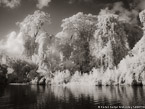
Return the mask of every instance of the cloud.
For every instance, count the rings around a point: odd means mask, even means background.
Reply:
[[[138,11],[134,10],[136,9],[129,10],[125,8],[123,2],[117,2],[115,3],[114,4],[114,5],[111,11],[114,13],[119,15],[121,20],[125,20],[124,19],[128,21],[133,23],[137,23],[137,19]]]
[[[24,50],[24,48],[23,44],[24,46],[23,35],[21,32],[17,35],[15,31],[11,32],[8,36],[8,40],[7,38],[6,42],[1,42],[0,45],[0,50],[2,50],[6,52],[7,54],[12,55],[16,55],[14,56],[21,55],[22,54]]]
[[[107,7],[106,8],[101,10],[99,14],[101,15],[110,13],[113,14],[117,14],[118,15],[120,20],[124,20],[129,22],[133,24],[137,24],[138,23],[138,19],[137,19],[139,12],[139,10],[138,10],[136,5],[134,8],[130,8],[130,7],[129,8],[125,8],[124,3],[122,2],[116,2],[114,3],[113,4],[111,8]],[[132,1],[129,5],[130,6],[133,5]]]
[[[22,0],[0,0],[0,5],[11,8],[14,8],[20,5],[21,1]]]
[[[44,7],[48,6],[48,4],[52,1],[50,0],[38,0],[38,4],[36,4],[37,8],[42,9]]]
[[[18,7],[21,3],[21,0],[0,0],[0,6],[2,6],[12,8]],[[36,5],[37,8],[42,9],[44,7],[48,6],[48,4],[52,1],[50,0],[37,0],[38,2]]]
[[[141,10],[145,9],[145,0],[133,0],[130,2],[130,6],[134,9],[141,11]]]

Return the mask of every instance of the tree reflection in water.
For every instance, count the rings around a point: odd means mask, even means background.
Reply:
[[[60,87],[52,87],[52,91],[56,97],[60,100],[64,100],[63,97],[67,97],[64,99],[68,100],[72,99],[72,98],[76,100],[74,101],[79,101],[83,96],[83,99],[89,99],[91,103],[92,101],[93,103],[93,105],[119,105],[128,106],[141,105],[145,105],[144,103],[145,97],[145,87],[141,87],[125,86],[105,86],[99,87],[87,86],[70,86],[68,87],[64,87],[66,88]],[[68,101],[66,102],[70,102],[72,101]]]
[[[142,106],[144,105],[145,97],[145,87],[141,87],[123,86],[104,86],[100,87],[90,86],[78,86],[80,85],[74,86],[66,86],[68,87],[60,86],[42,86],[33,85],[29,86],[8,86],[4,88],[2,86],[0,89],[0,108],[5,109],[11,108],[12,109],[40,109],[91,109],[96,108],[101,105],[110,106],[108,105],[117,106]]]

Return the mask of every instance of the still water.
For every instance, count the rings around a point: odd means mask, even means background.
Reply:
[[[11,85],[4,87],[5,86],[0,86],[0,109],[95,109],[100,108],[97,106],[114,106],[115,109],[115,106],[145,106],[145,87],[141,87],[123,86],[111,86],[113,87],[107,86],[98,87],[92,86],[71,86],[67,87],[57,86],[47,86],[25,85]]]

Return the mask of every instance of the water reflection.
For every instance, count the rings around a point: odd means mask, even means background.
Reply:
[[[65,87],[61,86],[46,86],[48,87],[32,85],[30,86],[14,86],[0,87],[0,109],[51,109],[96,109],[99,105],[103,105],[122,106],[120,105],[127,106],[136,106],[134,105],[140,106],[144,106],[145,96],[145,87],[141,87],[123,86],[102,87],[82,86],[69,86]]]

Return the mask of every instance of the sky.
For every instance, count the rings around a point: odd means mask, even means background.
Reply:
[[[79,12],[82,12],[86,14],[90,13],[93,14],[97,15],[100,11],[100,10],[105,8],[108,6],[112,5],[117,2],[124,4],[119,6],[120,9],[125,9],[129,10],[130,7],[129,6],[130,0],[0,0],[0,39],[5,38],[10,32],[14,31],[18,32],[19,31],[19,27],[16,24],[16,22],[20,22],[29,14],[33,14],[35,10],[41,10],[50,14],[51,18],[51,24],[45,27],[45,29],[48,33],[56,35],[55,34],[61,31],[61,23],[62,19],[70,17],[75,14]],[[138,1],[142,1],[140,0],[135,0]]]

